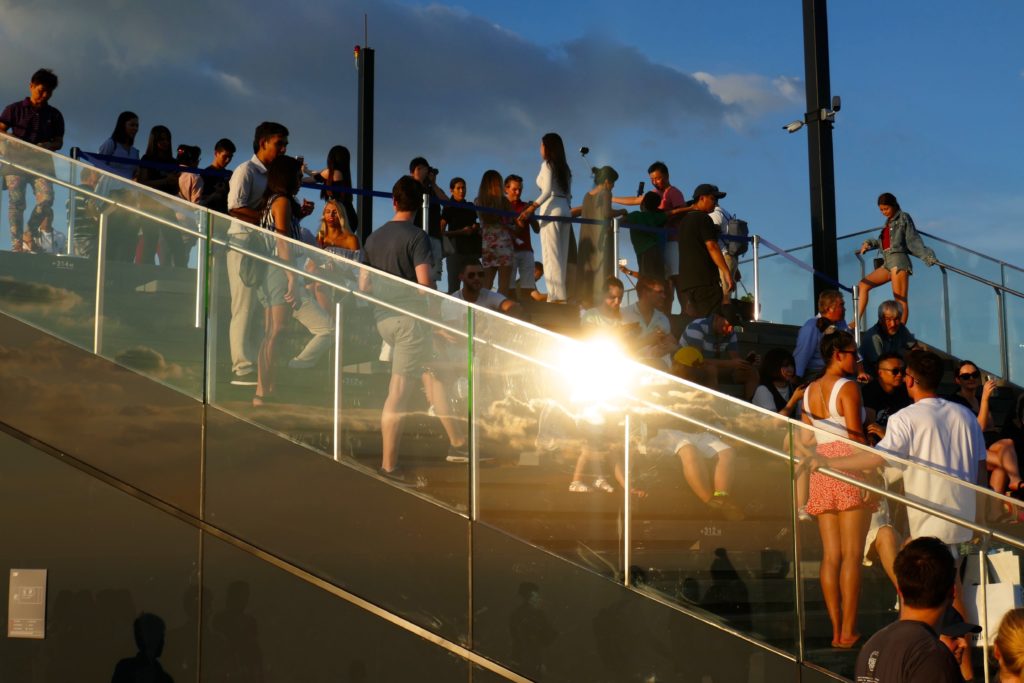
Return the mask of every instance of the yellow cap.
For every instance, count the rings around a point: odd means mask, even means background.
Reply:
[[[704,364],[704,359],[700,350],[694,347],[688,346],[683,346],[674,353],[673,358],[673,362],[680,365],[688,367],[696,367]]]

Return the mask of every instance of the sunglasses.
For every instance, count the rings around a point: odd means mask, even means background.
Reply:
[[[892,368],[894,369],[886,368],[879,368],[880,371],[885,371],[890,373],[894,376],[901,375],[905,374],[905,368],[899,367],[901,368]]]
[[[980,371],[976,371],[972,372],[962,373],[956,377],[963,381],[980,378]]]
[[[467,272],[462,276],[468,279],[478,279],[484,277],[484,272]]]

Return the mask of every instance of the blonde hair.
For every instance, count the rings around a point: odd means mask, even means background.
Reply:
[[[334,199],[327,199],[324,205],[319,228],[316,238],[318,245],[323,248],[327,233],[327,224],[324,217],[329,206],[333,206],[338,214],[341,231],[343,234],[352,233],[347,222],[347,214],[343,206]]]
[[[1020,676],[1024,668],[1024,608],[1017,608],[1006,613],[1001,622],[996,636],[995,643],[1000,656],[1001,668],[1015,676]]]

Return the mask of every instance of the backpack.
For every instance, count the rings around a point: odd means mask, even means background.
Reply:
[[[742,238],[725,240],[725,250],[730,256],[739,257],[743,255],[747,252],[749,244],[748,238],[749,234],[748,224],[744,220],[733,217],[726,224],[723,234],[727,236]]]

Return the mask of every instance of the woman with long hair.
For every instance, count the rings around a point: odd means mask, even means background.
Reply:
[[[908,289],[912,266],[908,255],[912,254],[930,266],[937,262],[934,252],[924,245],[910,215],[903,211],[894,195],[887,192],[879,195],[877,204],[886,222],[878,238],[865,240],[858,253],[863,254],[871,249],[878,249],[882,255],[882,264],[858,283],[859,299],[856,319],[851,327],[856,327],[862,319],[867,306],[870,289],[891,281],[894,300],[902,305],[901,323],[906,325],[909,315]]]
[[[139,129],[139,120],[138,115],[130,111],[124,111],[119,114],[113,131],[110,137],[101,144],[98,150],[98,154],[133,160],[139,160],[139,150],[133,145]],[[99,167],[127,179],[131,179],[138,168],[136,164],[107,161],[96,163]]]
[[[171,131],[165,126],[157,125],[151,129],[148,140],[146,150],[141,160],[144,164],[138,167],[135,178],[139,183],[173,196],[179,196],[179,174],[175,171],[167,170],[167,166],[177,166],[172,147]],[[159,225],[151,221],[144,221],[136,254],[136,263],[145,264],[153,264],[159,248],[160,266],[185,265],[177,262],[184,248],[181,233],[173,228]],[[174,213],[169,207],[158,202],[142,198],[143,203],[147,205],[151,212],[165,216],[172,222]],[[162,166],[162,168],[144,165],[148,163]]]
[[[344,209],[336,199],[326,199],[319,228],[316,237],[318,246],[328,252],[338,256],[358,262],[361,254],[358,236],[348,227],[348,220]],[[333,308],[333,289],[319,282],[314,282],[312,286],[317,303],[329,314]],[[317,264],[311,258],[306,265],[306,271],[313,272],[318,268]],[[327,260],[318,266],[325,270],[333,270],[333,260]]]
[[[802,461],[797,473],[809,468],[811,475],[806,513],[817,516],[822,546],[820,581],[827,611],[832,624],[832,647],[851,649],[862,638],[856,629],[857,613],[864,545],[874,505],[866,500],[862,489],[815,471],[820,465],[843,470],[856,477],[863,471],[875,470],[884,463],[882,457],[866,449],[858,450],[837,436],[865,445],[864,412],[858,385],[848,377],[856,374],[857,345],[852,334],[829,327],[825,330],[819,349],[826,364],[822,377],[808,385],[803,398],[803,421],[822,431],[804,430],[801,439],[805,446],[816,441],[815,452]],[[822,317],[822,326],[829,326],[829,321]]]
[[[314,180],[329,186],[348,188],[353,188],[350,166],[351,162],[351,154],[347,147],[340,145],[335,145],[329,151],[327,157],[327,164],[325,168],[312,174]],[[325,189],[320,194],[322,200],[333,200],[339,203],[344,210],[346,224],[351,232],[358,232],[358,218],[351,193]]]
[[[279,261],[294,266],[290,269],[270,265],[255,294],[265,309],[264,337],[260,347],[257,365],[257,385],[253,406],[261,406],[274,397],[277,355],[281,335],[290,317],[294,317],[313,334],[303,351],[287,363],[291,369],[312,368],[329,346],[333,329],[328,318],[321,307],[310,298],[302,284],[295,264],[297,259],[303,258],[303,248],[285,239],[269,238],[270,253]],[[281,154],[269,165],[260,226],[276,235],[299,241],[301,236],[300,220],[302,207],[295,199],[301,185],[301,164],[293,157]]]
[[[990,408],[990,397],[998,386],[998,380],[989,378],[982,384],[980,368],[970,360],[962,360],[958,365],[953,378],[959,390],[945,398],[967,407],[977,418],[984,433],[986,446],[986,459],[984,464],[989,474],[989,485],[995,492],[1016,497],[1024,497],[1024,483],[1021,476],[1017,452],[1013,439],[1005,437],[998,425],[995,424]]]
[[[1017,608],[1007,612],[1002,619],[995,640],[993,654],[999,665],[999,683],[1020,683],[1024,670],[1024,608]]]
[[[538,211],[544,216],[568,218],[571,214],[570,200],[572,175],[567,162],[563,141],[557,133],[549,133],[543,136],[540,147],[542,162],[537,180],[540,196],[523,210],[517,220],[524,224]],[[570,237],[572,233],[572,222],[556,220],[540,220],[540,231],[543,263],[548,292],[548,302],[566,304],[568,300],[568,284],[567,279]]]
[[[487,289],[492,289],[496,273],[498,276],[498,290],[504,297],[510,297],[513,252],[512,229],[511,223],[507,216],[499,212],[506,212],[510,210],[510,205],[504,193],[502,176],[498,171],[491,169],[483,174],[474,204],[483,209],[477,212],[481,226],[482,250],[481,263],[485,270],[485,282]]]
[[[586,310],[597,304],[594,293],[600,293],[605,281],[614,271],[614,241],[610,222],[613,217],[627,215],[624,209],[612,210],[612,191],[619,176],[612,166],[592,167],[594,187],[585,194],[582,205],[572,210],[573,216],[580,215],[585,219],[601,222],[597,224],[581,224],[577,256],[577,294],[581,306]]]

